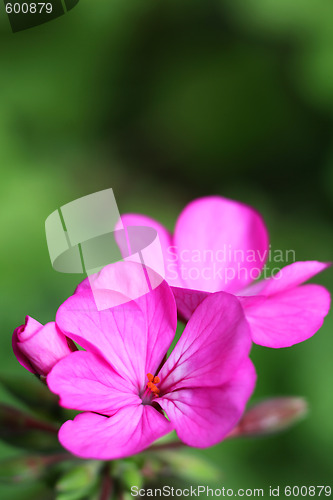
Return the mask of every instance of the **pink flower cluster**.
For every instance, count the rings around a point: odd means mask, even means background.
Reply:
[[[135,300],[118,301],[121,305],[101,310],[96,307],[96,293],[103,299],[119,294],[114,287],[115,268],[120,264],[111,264],[102,269],[94,282],[101,285],[92,292],[86,279],[59,308],[55,322],[44,326],[29,317],[13,333],[13,348],[18,361],[29,371],[46,376],[49,389],[59,395],[61,406],[81,411],[75,418],[64,423],[59,432],[59,440],[70,452],[81,457],[106,460],[126,457],[144,450],[156,440],[174,430],[185,444],[196,447],[209,447],[223,440],[237,424],[254,389],[256,374],[249,356],[252,341],[270,347],[286,347],[309,338],[320,328],[330,305],[330,295],[321,285],[302,285],[307,280],[325,268],[327,264],[312,261],[293,263],[280,271],[282,276],[266,279],[251,286],[248,277],[235,275],[234,281],[226,283],[217,279],[183,279],[180,275],[176,283],[167,275],[159,286]],[[180,214],[173,237],[157,222],[142,215],[124,215],[124,226],[143,225],[156,228],[163,246],[166,269],[171,246],[174,253],[211,250],[217,251],[225,244],[245,251],[254,250],[259,256],[268,246],[267,231],[261,218],[252,208],[220,197],[210,197],[194,201]],[[185,320],[186,326],[178,342],[170,353],[177,326],[177,314]],[[142,279],[138,264],[126,263],[128,276],[131,281]],[[262,259],[254,259],[245,266],[263,266]],[[230,259],[223,264],[229,269],[238,264]],[[197,268],[208,265],[196,259]],[[216,263],[210,259],[208,266]],[[84,350],[77,350],[77,344]]]

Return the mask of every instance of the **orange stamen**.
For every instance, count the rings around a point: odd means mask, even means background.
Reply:
[[[148,373],[147,375],[148,381],[147,386],[156,397],[158,397],[160,390],[157,388],[155,384],[159,383],[160,381],[159,377],[154,377],[152,374]]]

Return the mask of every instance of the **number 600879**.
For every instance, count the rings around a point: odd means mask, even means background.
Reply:
[[[21,13],[26,14],[44,13],[45,12],[48,14],[52,13],[52,3],[21,3],[23,4],[17,3],[6,3],[6,13],[10,15],[12,13],[17,14]]]

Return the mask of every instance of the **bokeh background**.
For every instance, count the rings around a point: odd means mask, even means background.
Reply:
[[[121,212],[136,211],[156,217],[171,229],[182,207],[195,197],[216,193],[251,204],[262,213],[268,226],[273,249],[295,249],[297,260],[332,260],[333,154],[333,3],[325,0],[153,0],[101,0],[97,2],[81,2],[68,14],[44,25],[13,35],[2,4],[0,8],[0,134],[1,306],[0,371],[5,378],[23,372],[11,352],[11,333],[28,314],[43,323],[52,320],[58,307],[82,277],[55,273],[49,261],[43,222],[55,208],[84,195],[112,186]],[[320,332],[302,345],[276,350],[255,346],[252,354],[259,376],[253,401],[272,395],[301,395],[309,401],[309,417],[288,432],[268,439],[228,441],[206,451],[193,450],[193,455],[206,457],[222,471],[219,485],[231,488],[266,488],[270,485],[329,485],[333,476],[333,362],[333,315],[329,316]],[[0,498],[44,498],[34,481],[23,485],[0,486]],[[333,271],[329,270],[315,280],[333,290]],[[5,443],[0,446],[3,459],[19,452]],[[13,402],[10,396],[2,389],[2,401]]]

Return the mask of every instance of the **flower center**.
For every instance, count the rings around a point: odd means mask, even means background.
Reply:
[[[155,377],[150,373],[148,373],[147,376],[148,380],[147,387],[157,398],[160,392],[160,391],[156,385],[156,383],[157,385],[160,381],[159,377],[155,376]]]

